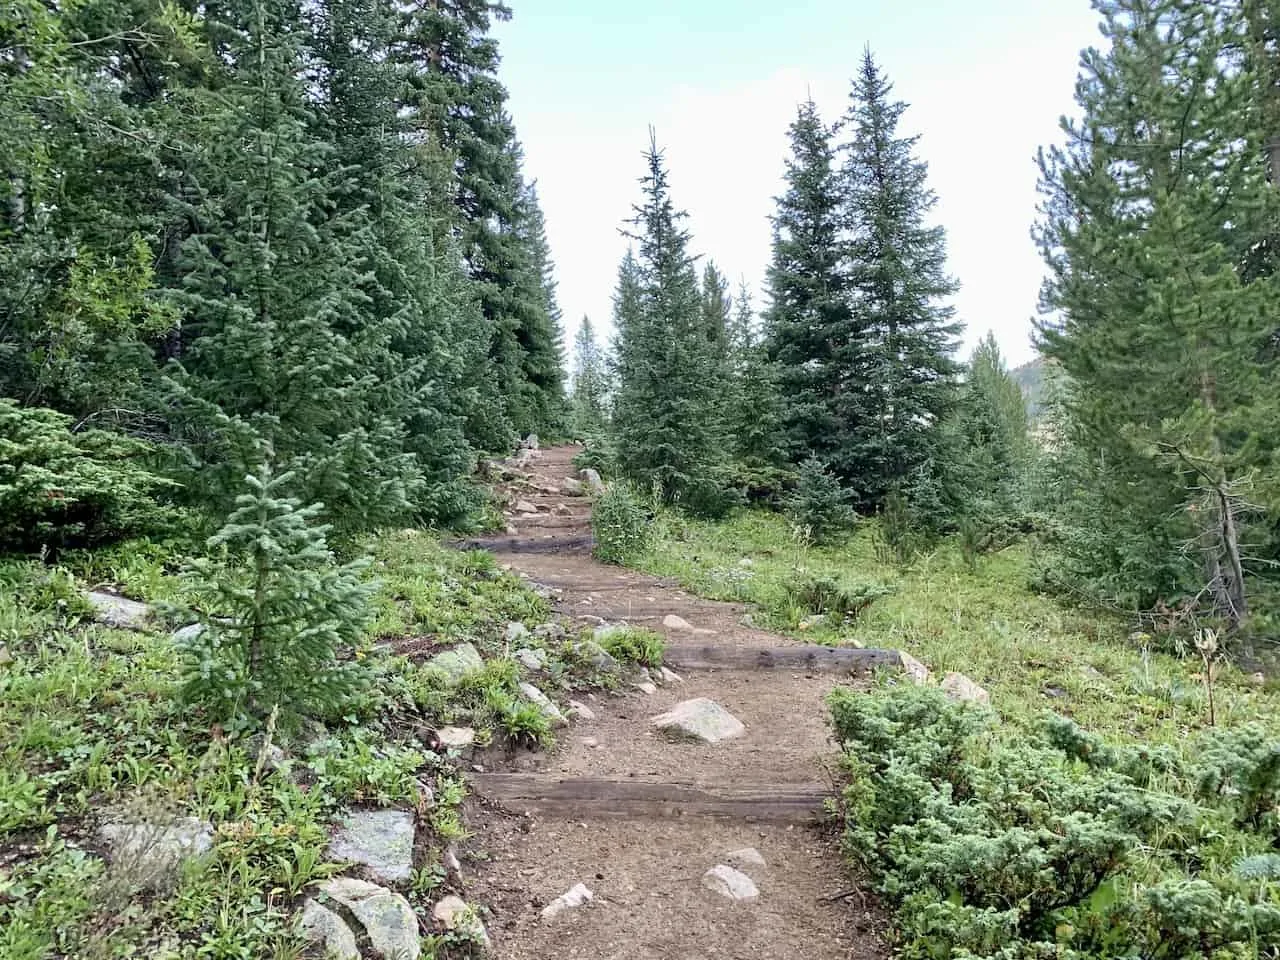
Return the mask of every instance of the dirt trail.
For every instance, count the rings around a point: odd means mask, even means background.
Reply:
[[[803,824],[683,815],[679,809],[644,819],[613,819],[597,804],[568,815],[526,815],[522,810],[485,803],[475,843],[490,856],[468,893],[490,907],[494,955],[508,960],[542,958],[603,960],[869,960],[888,955],[877,934],[881,921],[851,888],[831,832]],[[637,691],[589,701],[596,719],[576,722],[562,737],[562,747],[542,764],[547,776],[642,783],[752,788],[761,785],[832,785],[827,769],[836,754],[825,727],[822,696],[843,679],[837,674],[808,676],[783,670],[698,670],[649,694]],[[789,641],[742,625],[743,607],[695,598],[668,581],[598,563],[589,554],[589,500],[560,492],[562,479],[578,475],[571,461],[578,448],[562,447],[538,452],[523,468],[529,476],[507,485],[513,502],[536,508],[535,514],[512,514],[515,531],[484,544],[503,562],[558,592],[557,611],[588,622],[624,621],[662,631],[671,642],[774,648]],[[747,728],[742,736],[716,744],[672,743],[653,734],[649,719],[682,700],[707,696],[733,713]],[[703,874],[742,847],[755,847],[767,865],[743,868],[760,890],[755,900],[734,901],[703,886]],[[579,882],[592,889],[594,901],[549,920],[540,919],[541,908]],[[662,619],[674,613],[698,631],[664,629]]]

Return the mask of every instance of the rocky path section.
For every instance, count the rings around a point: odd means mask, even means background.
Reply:
[[[504,958],[581,958],[585,960],[750,960],[879,958],[888,954],[875,932],[880,922],[849,890],[839,851],[808,813],[834,783],[828,771],[837,754],[825,728],[823,698],[835,683],[855,682],[845,671],[797,666],[766,670],[743,668],[753,653],[775,650],[789,641],[743,624],[745,607],[697,599],[671,582],[599,563],[590,556],[590,490],[598,480],[572,465],[577,447],[525,451],[492,473],[508,502],[506,533],[468,545],[490,548],[502,562],[555,592],[557,611],[587,626],[623,622],[661,632],[670,644],[705,649],[708,669],[690,670],[589,702],[561,737],[562,747],[534,774],[477,776],[477,851],[485,865],[468,886],[471,901],[488,904],[492,955]],[[729,668],[715,668],[726,652]]]

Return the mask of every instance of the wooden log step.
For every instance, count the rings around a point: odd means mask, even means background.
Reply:
[[[800,671],[838,671],[862,675],[872,673],[876,668],[902,669],[901,658],[897,650],[825,647],[820,645],[800,645],[768,648],[731,646],[707,644],[699,645],[670,644],[665,647],[663,662],[674,670],[725,669],[790,669]]]
[[[574,819],[642,819],[688,816],[793,823],[817,822],[823,818],[826,800],[835,796],[830,786],[789,784],[719,785],[586,778],[566,779],[540,774],[516,774],[496,773],[469,775],[475,794],[513,810]]]

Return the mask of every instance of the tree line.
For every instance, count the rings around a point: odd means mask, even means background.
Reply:
[[[216,0],[211,4],[102,0],[57,5],[15,0],[0,15],[0,295],[0,393],[11,410],[25,410],[26,459],[54,421],[72,432],[84,453],[104,435],[147,444],[150,467],[170,486],[169,498],[225,517],[247,476],[264,464],[293,478],[288,494],[323,506],[324,519],[347,534],[392,523],[459,520],[474,512],[479,500],[467,480],[476,451],[508,450],[517,434],[561,431],[566,412],[560,326],[551,261],[535,186],[526,179],[490,26],[510,11],[487,0],[323,0]]]
[[[1280,309],[1275,287],[1280,157],[1280,6],[1271,0],[1185,4],[1169,0],[1097,0],[1105,46],[1084,51],[1076,93],[1078,118],[1062,120],[1063,143],[1038,154],[1042,202],[1033,235],[1048,266],[1035,335],[1049,394],[1032,439],[1025,402],[989,335],[964,364],[956,356],[960,326],[948,302],[957,282],[946,273],[945,235],[930,218],[935,199],[914,138],[901,130],[905,107],[869,51],[860,63],[844,116],[828,124],[811,101],[800,105],[791,128],[784,191],[777,199],[765,304],[757,316],[744,290],[731,305],[718,270],[708,265],[700,284],[661,152],[653,145],[615,294],[612,349],[605,351],[585,324],[576,343],[571,406],[580,435],[597,438],[598,457],[643,489],[695,512],[715,515],[751,499],[791,506],[816,538],[848,525],[855,513],[879,517],[881,535],[905,558],[945,534],[958,534],[967,556],[1033,536],[1039,585],[1173,629],[1217,625],[1266,637],[1280,608]]]

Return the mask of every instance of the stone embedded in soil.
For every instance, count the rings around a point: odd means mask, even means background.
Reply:
[[[115,822],[103,824],[99,829],[99,837],[107,846],[113,868],[140,889],[162,889],[173,882],[184,863],[208,853],[212,849],[213,829],[211,823],[184,816],[167,822]]]
[[[662,622],[662,626],[668,630],[685,631],[691,632],[695,629],[690,623],[677,615],[670,614],[665,616]]]
[[[682,684],[684,681],[682,677],[673,671],[666,667],[660,667],[658,673],[658,677],[663,684]]]
[[[180,628],[171,634],[171,640],[176,646],[181,647],[192,644],[204,634],[206,627],[203,623],[193,623]]]
[[[681,702],[667,712],[652,718],[651,724],[669,736],[679,739],[690,739],[712,744],[740,736],[745,730],[744,725],[723,707],[714,701],[701,697]]]
[[[507,643],[514,643],[530,635],[530,632],[524,624],[516,621],[512,621],[507,624],[504,635],[504,638]]]
[[[329,856],[334,860],[362,865],[377,879],[390,883],[401,883],[412,877],[412,860],[415,831],[414,815],[408,811],[385,809],[349,811],[342,819],[329,846]]]
[[[524,648],[517,651],[514,656],[517,661],[528,670],[541,672],[546,670],[548,666],[548,656],[545,650],[533,648]]]
[[[542,920],[548,920],[567,910],[581,906],[593,899],[593,894],[584,884],[579,883],[544,907],[540,914]]]
[[[537,435],[531,433],[524,438],[520,444],[521,449],[538,451],[540,447],[539,439]]]
[[[762,855],[754,847],[747,847],[732,851],[725,855],[726,863],[736,868],[743,869],[753,867],[762,868],[766,866],[766,862]]]
[[[703,886],[723,896],[736,901],[751,900],[759,897],[759,890],[750,877],[727,865],[720,864],[707,871],[703,878]]]
[[[567,724],[567,720],[557,706],[540,690],[535,686],[527,682],[521,682],[519,686],[521,692],[524,697],[534,703],[553,724],[560,725]]]
[[[587,491],[593,496],[599,495],[605,492],[606,487],[597,471],[591,468],[584,468],[579,471],[579,477]]]
[[[990,696],[988,691],[963,674],[956,672],[947,672],[940,684],[941,689],[953,700],[980,703],[986,705],[990,705]]]
[[[475,745],[476,733],[473,727],[460,727],[448,726],[437,729],[434,733],[437,743],[446,750],[452,749],[461,751],[469,749]]]
[[[304,937],[308,942],[318,945],[324,952],[324,956],[333,960],[361,960],[361,956],[354,933],[336,913],[313,900],[309,899],[304,902],[301,919],[301,930]]]
[[[517,513],[529,515],[539,512],[536,506],[527,500],[520,500],[515,503],[514,508]]]
[[[586,489],[582,481],[574,478],[565,478],[561,483],[561,491],[565,494],[571,496],[584,496],[586,493]]]
[[[320,892],[345,907],[363,928],[373,951],[380,960],[418,960],[421,950],[417,916],[404,897],[378,885],[354,878],[340,877],[325,882],[320,888]]]
[[[149,605],[112,594],[99,591],[87,591],[84,597],[94,609],[94,617],[96,621],[110,627],[122,629],[141,630],[147,628],[152,616],[152,610]]]
[[[440,900],[433,908],[431,916],[446,930],[460,934],[486,946],[491,942],[482,922],[464,900],[454,895],[449,895]]]
[[[658,690],[656,685],[650,681],[640,681],[633,685],[639,692],[649,695],[657,694]]]
[[[909,654],[903,651],[897,651],[903,671],[907,676],[909,680],[917,685],[922,685],[928,683],[930,676],[930,672],[924,664]]]
[[[588,706],[577,700],[570,700],[568,706],[570,715],[579,720],[586,721],[593,721],[596,717],[594,712]]]
[[[584,640],[574,644],[572,648],[576,656],[584,660],[597,670],[609,672],[617,672],[620,667],[619,662],[595,640]],[[595,636],[599,637],[599,630],[604,628],[598,628]]]
[[[469,643],[462,643],[449,650],[445,651],[436,655],[428,662],[428,666],[443,670],[451,680],[456,682],[468,674],[483,669],[484,661],[475,646]]]

